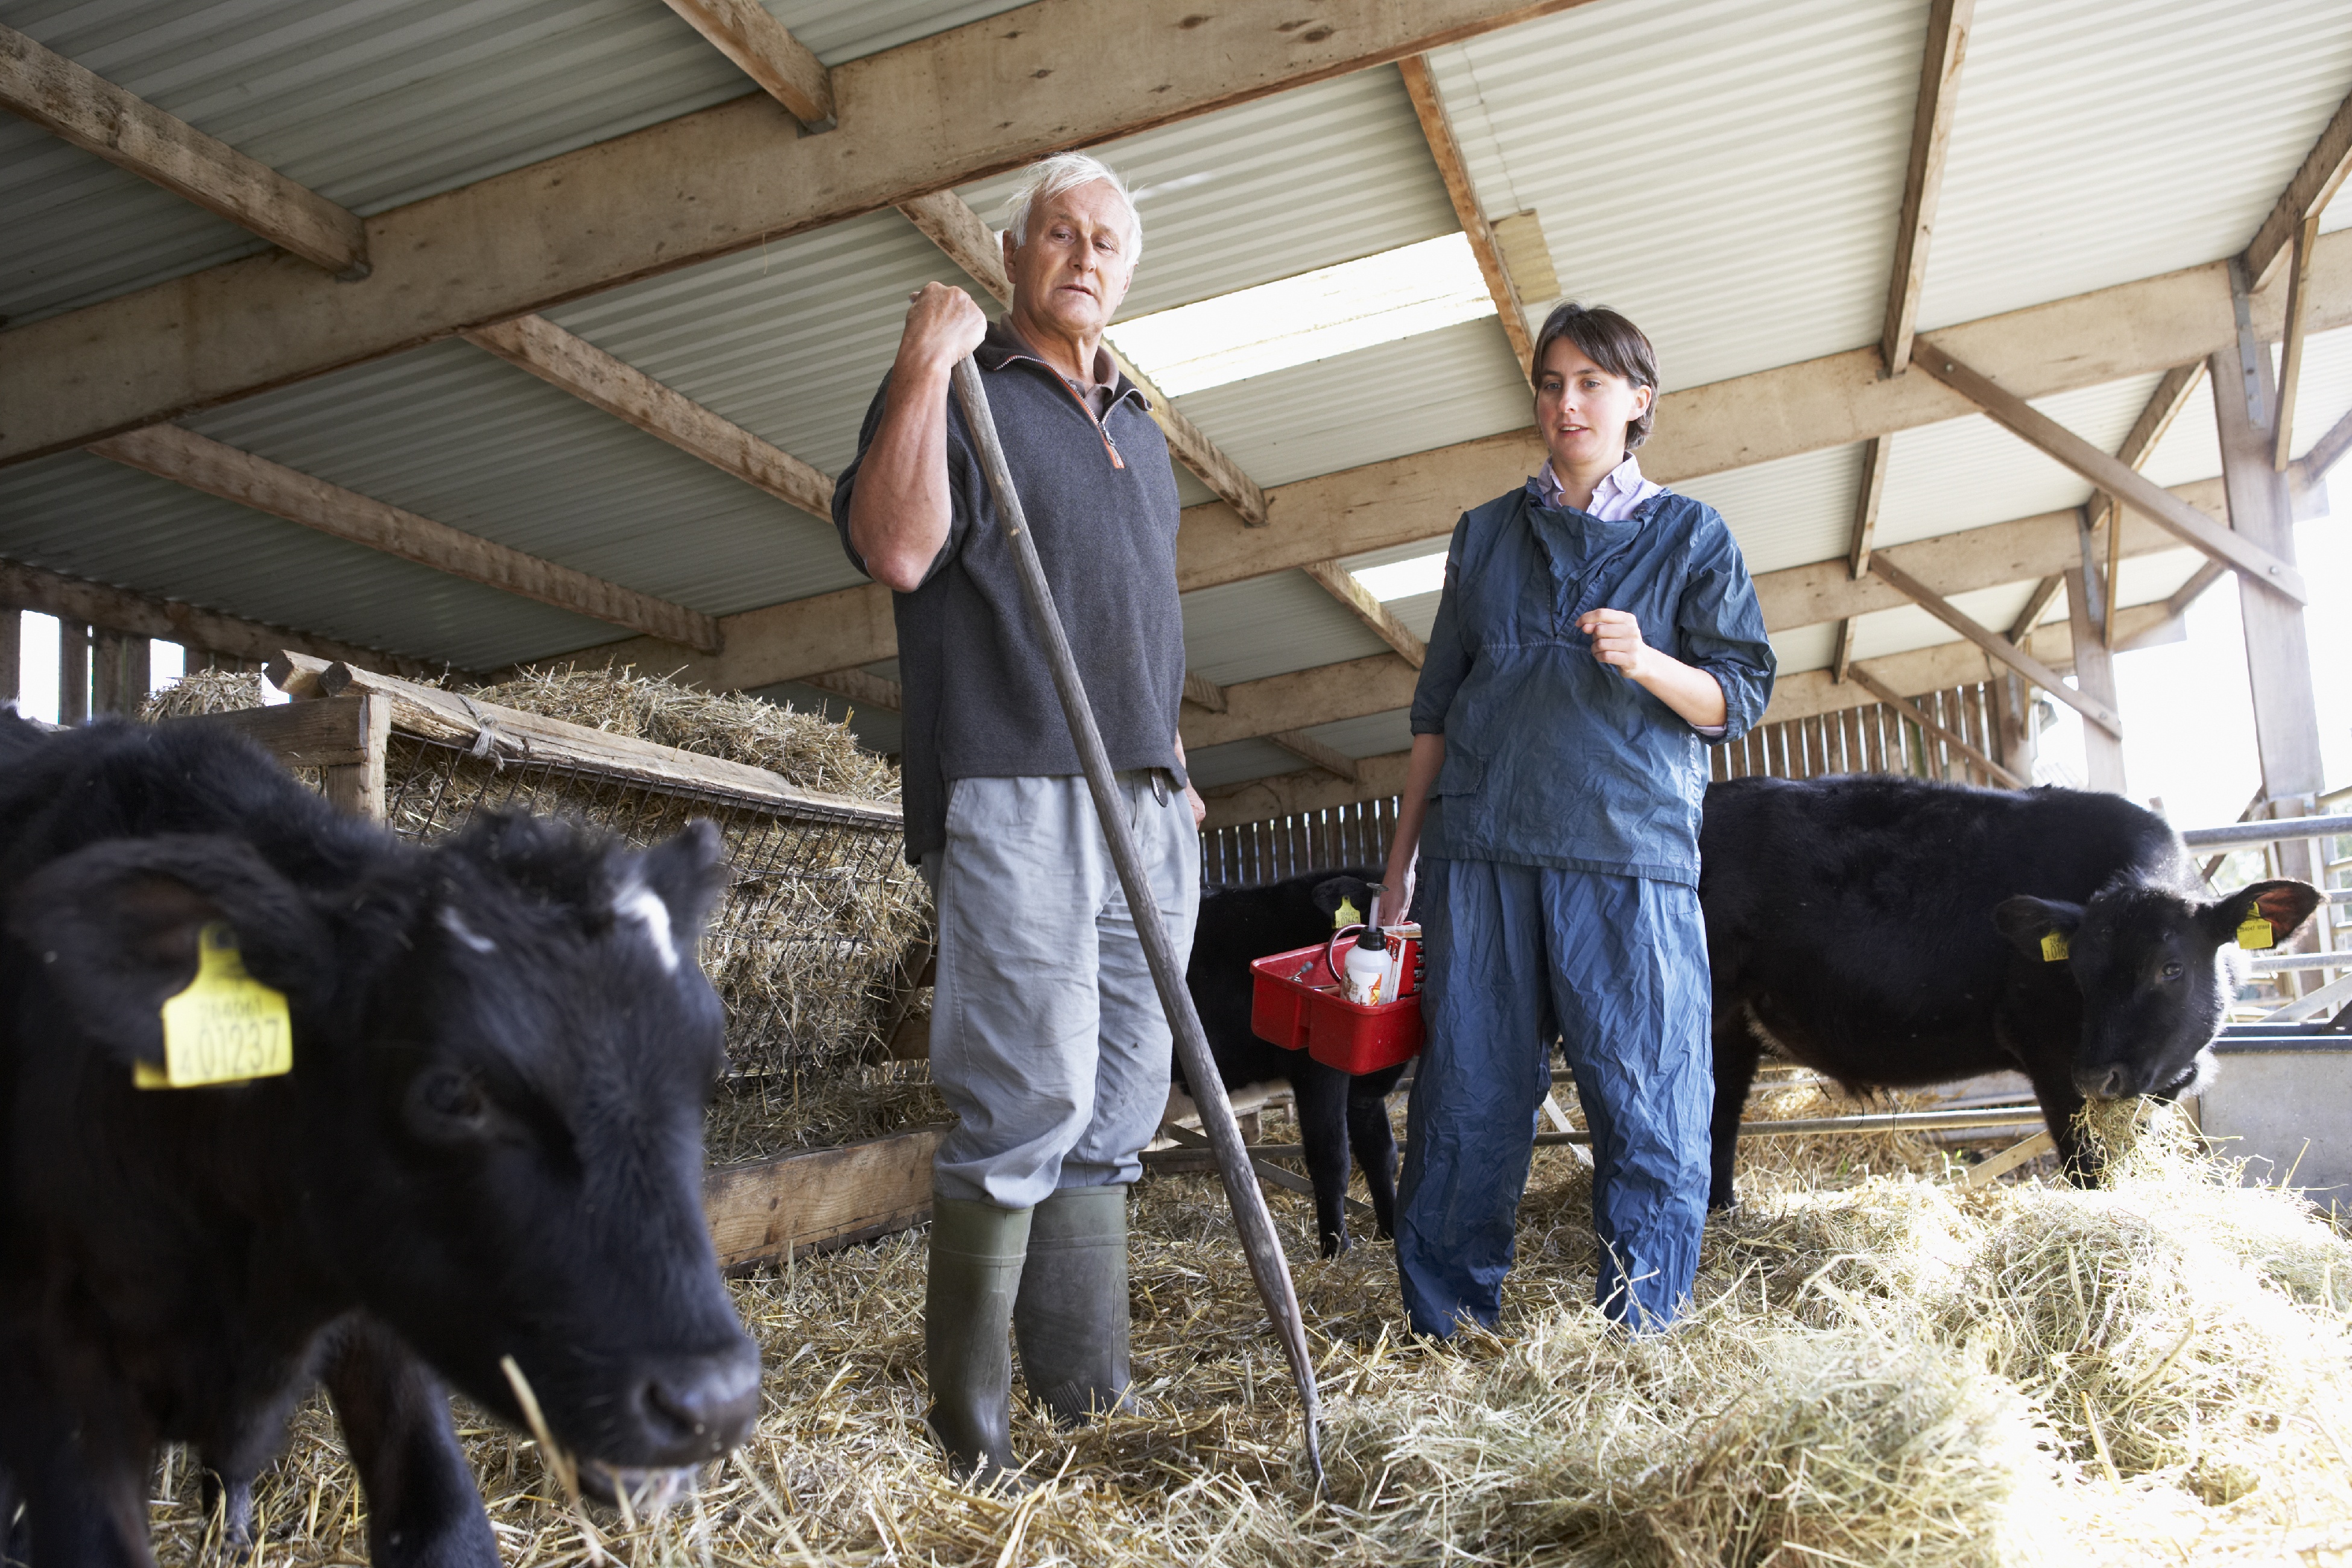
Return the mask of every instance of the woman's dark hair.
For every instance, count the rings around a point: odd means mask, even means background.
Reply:
[[[1645,335],[1625,317],[1612,309],[1569,302],[1558,306],[1546,320],[1534,345],[1529,381],[1539,386],[1545,357],[1555,342],[1569,340],[1601,368],[1635,386],[1647,386],[1653,394],[1649,407],[1627,426],[1625,443],[1628,450],[1641,447],[1651,433],[1655,416],[1658,379],[1654,349]]]

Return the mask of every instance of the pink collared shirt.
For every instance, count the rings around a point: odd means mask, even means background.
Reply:
[[[1595,490],[1590,505],[1580,510],[1606,522],[1629,519],[1641,504],[1663,490],[1664,487],[1644,478],[1633,455],[1629,452],[1622,462],[1606,475]],[[1559,483],[1552,464],[1548,460],[1533,481],[1546,504],[1556,509],[1567,506],[1563,487]]]

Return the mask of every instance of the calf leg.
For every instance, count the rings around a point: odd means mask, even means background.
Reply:
[[[1715,1097],[1711,1118],[1711,1166],[1709,1210],[1727,1210],[1735,1204],[1734,1170],[1739,1125],[1759,1059],[1760,1047],[1744,1021],[1740,1001],[1720,996],[1716,1002],[1712,1037]]]
[[[446,1394],[438,1381],[392,1331],[356,1314],[337,1327],[323,1373],[368,1501],[370,1553],[375,1568],[499,1568],[498,1544],[451,1426]]]
[[[154,1568],[148,1536],[143,1471],[152,1438],[126,1390],[78,1379],[70,1388],[58,1388],[35,1356],[51,1357],[54,1346],[37,1351],[21,1343],[0,1346],[0,1537],[11,1561],[84,1568]],[[12,1522],[19,1495],[25,1513]]]
[[[2098,1185],[2099,1167],[2095,1153],[2082,1142],[2075,1124],[2087,1101],[2073,1085],[2071,1070],[2063,1067],[2053,1072],[2032,1070],[2028,1073],[2065,1174],[2075,1186],[2087,1187]]]
[[[1376,1221],[1377,1234],[1382,1239],[1392,1239],[1394,1230],[1396,1146],[1385,1100],[1403,1071],[1401,1066],[1350,1079],[1347,1105],[1349,1142],[1358,1168],[1363,1171]]]
[[[1346,1226],[1345,1203],[1349,1174],[1348,1132],[1349,1076],[1339,1070],[1306,1058],[1290,1073],[1305,1160],[1313,1186],[1321,1252],[1325,1258],[1337,1256],[1349,1246]]]

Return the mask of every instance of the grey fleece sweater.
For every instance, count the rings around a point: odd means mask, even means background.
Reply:
[[[1185,665],[1174,563],[1181,509],[1165,441],[1139,390],[1122,377],[1108,416],[1099,425],[1068,383],[1001,321],[975,353],[1019,496],[1113,768],[1177,768],[1173,747]],[[944,846],[947,781],[964,776],[1076,775],[1081,770],[987,482],[956,400],[950,396],[947,458],[953,514],[950,534],[919,588],[893,596],[904,700],[903,800],[908,860]],[[848,519],[860,466],[883,413],[887,379],[868,408],[856,458],[838,478],[832,509],[851,562],[866,570],[848,537]]]

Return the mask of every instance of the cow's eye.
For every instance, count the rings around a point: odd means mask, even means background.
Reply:
[[[409,1098],[413,1119],[426,1133],[459,1137],[480,1131],[488,1115],[489,1105],[480,1087],[471,1075],[453,1068],[432,1068],[420,1074],[412,1086]]]
[[[2162,977],[2168,980],[2179,978],[2184,972],[2183,966],[2178,960],[2166,962],[2161,971]]]

